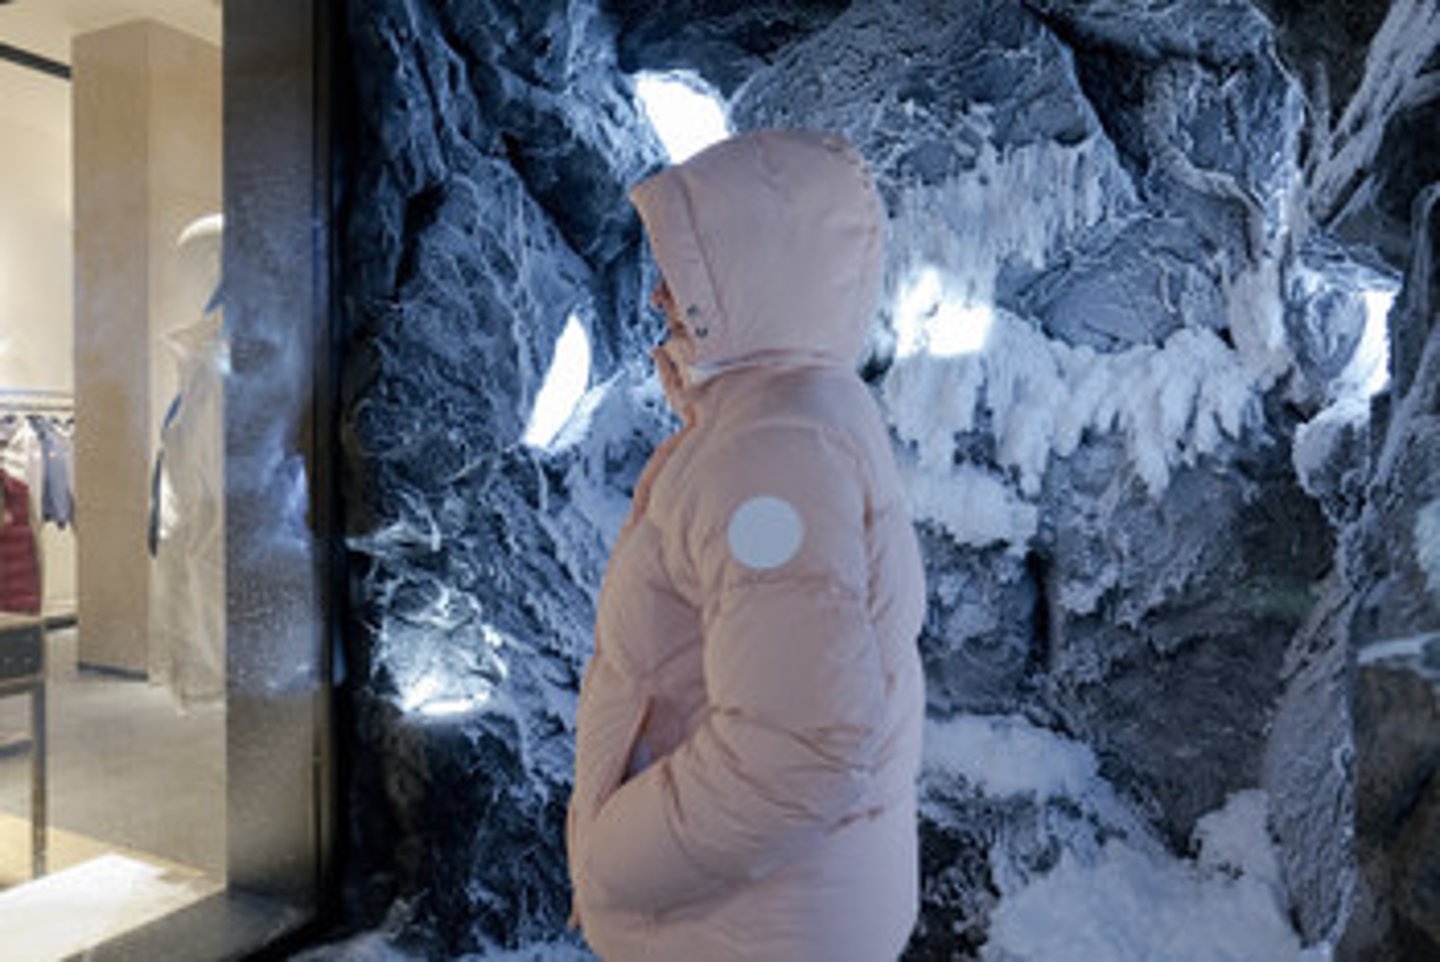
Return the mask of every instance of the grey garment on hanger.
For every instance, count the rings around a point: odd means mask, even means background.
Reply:
[[[53,420],[39,415],[32,415],[29,421],[39,438],[43,465],[41,504],[41,520],[53,522],[62,529],[74,522],[73,464],[73,441]]]

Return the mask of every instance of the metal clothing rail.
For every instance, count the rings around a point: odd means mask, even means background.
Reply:
[[[57,389],[29,388],[6,388],[0,387],[0,398],[19,397],[29,398],[34,397],[73,400],[73,392]]]
[[[45,389],[10,389],[0,388],[0,411],[17,413],[36,412],[73,412],[75,405],[73,394],[65,391]]]

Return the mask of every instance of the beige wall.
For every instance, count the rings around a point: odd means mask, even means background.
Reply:
[[[83,519],[78,565],[81,662],[148,674],[152,664],[149,621],[150,561],[144,544],[149,510],[149,484],[161,419],[176,389],[175,367],[159,343],[163,332],[196,320],[175,241],[189,222],[220,209],[220,49],[162,24],[141,21],[75,37],[72,51],[75,179],[75,358],[77,511]]]
[[[6,97],[0,103],[0,241],[0,388],[69,390],[71,386],[71,200],[68,83],[1,61]]]
[[[70,86],[65,80],[0,61],[0,183],[0,390],[72,391],[72,286]],[[46,613],[74,612],[76,593],[74,530],[45,525],[41,529],[44,581],[44,604]]]

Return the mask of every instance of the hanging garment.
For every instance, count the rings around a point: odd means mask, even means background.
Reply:
[[[0,468],[11,477],[24,483],[28,492],[32,520],[40,518],[42,511],[41,494],[43,489],[44,461],[41,442],[29,419],[12,414],[0,419]]]
[[[228,352],[218,311],[190,326],[167,332],[164,341],[179,367],[179,394],[171,406],[160,433],[161,449],[152,479],[151,535],[153,539],[152,622],[156,655],[151,673],[166,680],[182,706],[212,701],[225,695],[225,638],[223,405],[224,373],[228,364]]]
[[[41,501],[41,522],[52,522],[62,529],[73,523],[74,513],[73,470],[73,441],[55,420],[33,414],[29,420],[39,440],[43,470]]]
[[[30,491],[25,482],[0,470],[0,483],[3,487],[3,509],[0,513],[0,611],[36,615],[41,612],[41,578],[38,548],[33,524]]]

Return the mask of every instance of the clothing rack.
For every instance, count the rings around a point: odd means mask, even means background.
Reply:
[[[42,389],[0,389],[0,413],[54,413],[73,414],[75,405],[73,394],[65,391]]]

